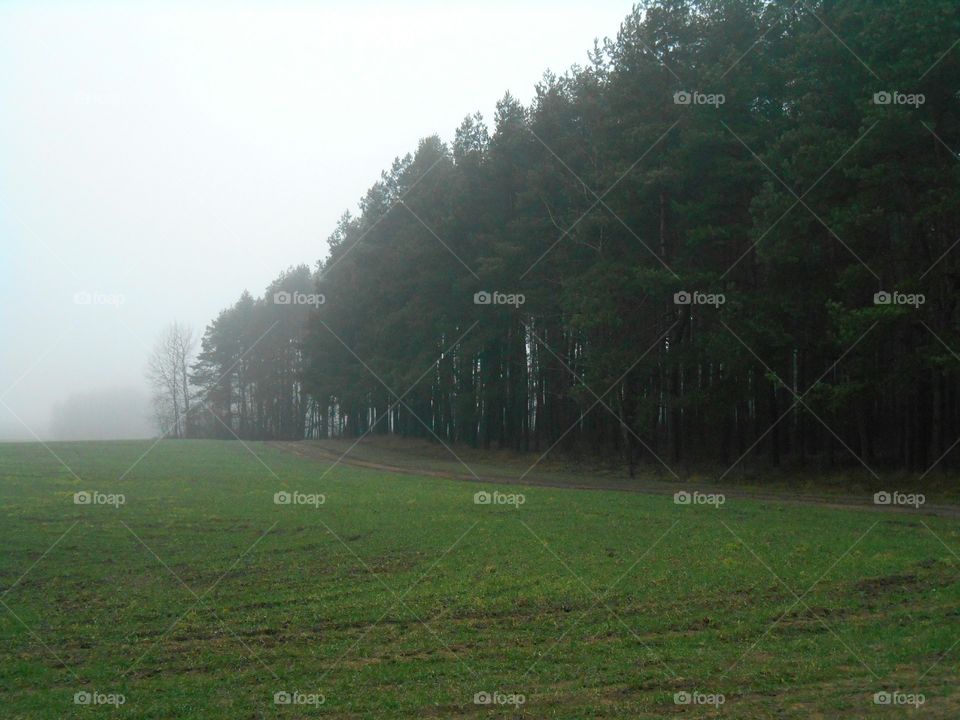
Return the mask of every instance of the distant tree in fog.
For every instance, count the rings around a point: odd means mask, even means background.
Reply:
[[[190,409],[191,395],[188,368],[192,360],[196,345],[196,340],[193,330],[189,327],[173,322],[162,333],[158,339],[148,363],[147,378],[153,390],[153,405],[155,422],[162,434],[180,438],[191,437]]]
[[[150,417],[150,399],[141,389],[128,387],[111,387],[71,395],[54,406],[50,428],[50,438],[60,441],[133,439],[150,437],[153,429]]]

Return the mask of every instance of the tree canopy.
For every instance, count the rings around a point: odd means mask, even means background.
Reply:
[[[730,468],[740,459],[926,471],[947,455],[960,435],[960,334],[958,326],[960,211],[960,13],[954,0],[771,0],[655,0],[634,8],[616,36],[593,48],[588,65],[543,78],[529,107],[505,94],[489,128],[479,113],[467,115],[449,146],[434,135],[391,166],[334,229],[324,261],[284,271],[259,299],[246,293],[207,327],[192,378],[205,399],[195,432],[247,438],[294,438],[393,433],[477,446],[545,452],[552,449],[612,455],[671,474],[684,463],[709,462]]]

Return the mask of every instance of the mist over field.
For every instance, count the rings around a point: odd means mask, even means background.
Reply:
[[[138,421],[116,425],[92,408],[83,418],[73,411],[70,428],[56,410],[72,395],[75,412],[92,392],[123,396],[127,387],[149,395],[143,372],[156,337],[172,319],[201,330],[244,289],[259,294],[280,269],[303,262],[313,265],[328,255],[326,241],[344,210],[353,209],[378,174],[430,133],[451,137],[465,113],[480,110],[489,118],[505,90],[527,100],[544,71],[586,62],[593,40],[614,32],[630,6],[626,1],[487,3],[484,7],[436,2],[400,5],[366,0],[347,4],[187,2],[14,2],[0,4],[0,290],[0,380],[0,439],[140,437],[157,432]],[[131,418],[153,411],[128,392],[122,413]],[[88,305],[76,305],[75,293],[101,294]]]

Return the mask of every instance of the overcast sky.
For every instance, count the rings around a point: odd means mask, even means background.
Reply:
[[[415,150],[419,138],[436,133],[448,142],[465,114],[479,109],[491,123],[494,105],[507,89],[526,104],[546,68],[559,73],[574,63],[585,64],[594,39],[615,35],[631,4],[622,0],[457,3],[303,2],[29,2],[0,3],[0,401],[0,439],[22,438],[51,437],[54,406],[103,393],[147,394],[143,375],[148,351],[162,327],[175,318],[201,331],[219,310],[233,303],[244,288],[257,295],[287,265],[315,262],[327,254],[326,239],[344,210],[351,209],[396,156]],[[91,304],[76,304],[74,295],[92,292]],[[144,432],[131,421],[130,434]]]

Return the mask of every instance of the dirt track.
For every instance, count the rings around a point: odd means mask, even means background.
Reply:
[[[780,503],[811,505],[837,509],[850,509],[920,516],[960,517],[960,507],[951,505],[939,505],[925,504],[918,509],[898,506],[879,506],[860,496],[852,496],[760,491],[748,491],[732,486],[666,482],[653,480],[603,481],[588,483],[541,477],[531,474],[524,477],[522,481],[511,477],[475,475],[394,465],[350,458],[313,442],[274,441],[267,444],[302,458],[392,473],[434,477],[469,482],[503,485],[539,486],[569,489],[633,492],[654,495],[671,495],[679,489],[707,493],[721,493],[730,498],[739,498]]]

